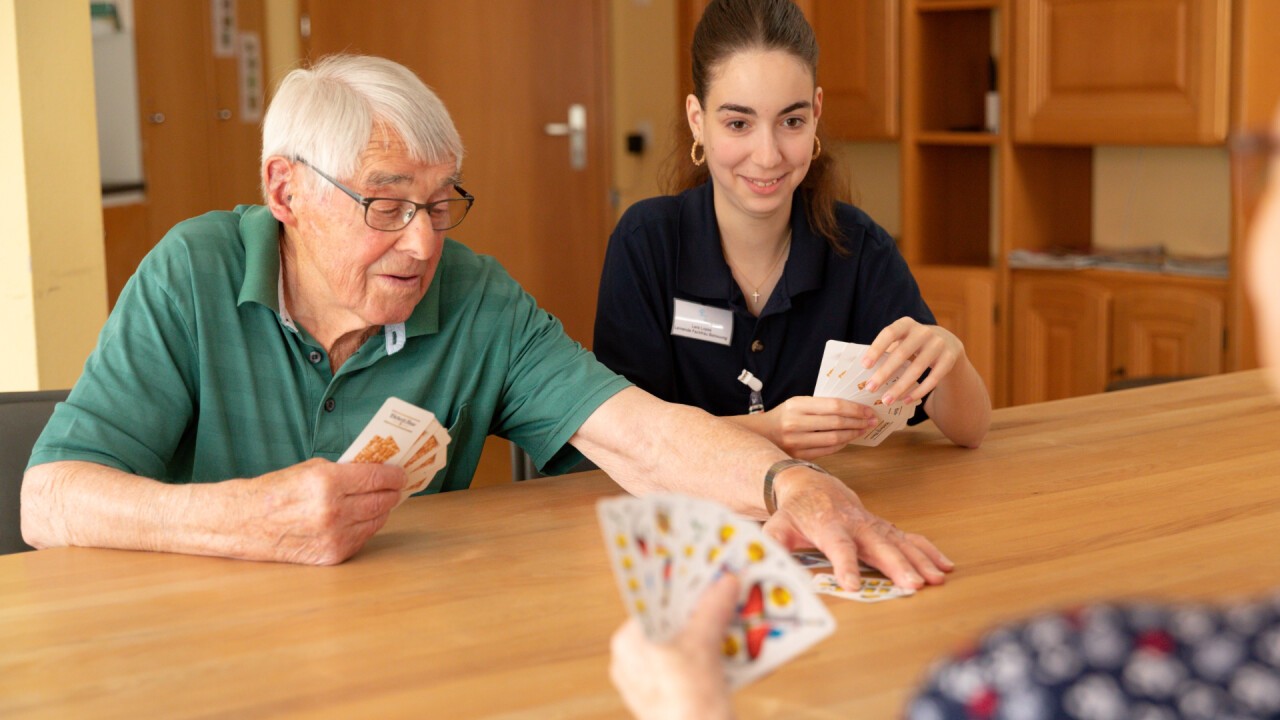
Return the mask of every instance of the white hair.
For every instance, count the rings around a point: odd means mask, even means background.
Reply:
[[[263,121],[262,165],[273,155],[302,160],[336,178],[348,178],[358,170],[359,160],[378,127],[384,128],[404,142],[412,160],[432,164],[455,163],[455,169],[460,169],[463,156],[462,141],[443,102],[409,68],[380,57],[340,54],[327,56],[310,67],[292,70],[280,84]],[[321,183],[326,193],[330,183]]]

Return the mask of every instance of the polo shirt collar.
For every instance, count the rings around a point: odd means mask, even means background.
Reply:
[[[677,286],[682,292],[693,296],[728,300],[733,297],[734,281],[721,249],[721,240],[715,215],[713,183],[709,181],[686,192],[679,219]],[[781,303],[779,309],[789,309],[791,297],[821,287],[828,249],[828,241],[812,232],[802,197],[803,189],[794,193],[791,213],[792,245],[782,278],[774,292]],[[774,306],[775,302],[772,297],[768,305]]]
[[[269,308],[279,316],[283,324],[294,330],[293,321],[284,305],[279,240],[280,224],[266,206],[238,206],[235,211],[240,214],[239,232],[245,251],[246,265],[244,279],[237,300],[238,305],[254,302]],[[387,340],[389,355],[402,347],[404,338],[437,333],[439,329],[439,307],[440,285],[446,268],[442,258],[426,294],[403,325],[404,336],[393,341],[391,334],[396,328],[392,326],[388,328]]]

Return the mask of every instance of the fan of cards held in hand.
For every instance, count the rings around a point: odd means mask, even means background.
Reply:
[[[808,550],[792,554],[763,532],[759,523],[741,517],[715,502],[671,494],[660,494],[637,498],[628,496],[602,499],[597,506],[605,542],[624,603],[651,640],[667,641],[685,625],[702,593],[725,571],[738,575],[740,591],[737,608],[723,645],[725,672],[734,689],[765,675],[832,633],[837,623],[818,596],[819,592],[869,603],[911,595],[884,578],[864,578],[860,590],[842,589],[831,574],[811,575],[807,568],[831,567],[820,553]]]
[[[351,445],[338,460],[339,463],[385,463],[401,467],[406,471],[407,479],[397,506],[411,495],[426,488],[436,474],[446,463],[446,450],[451,438],[432,413],[397,398],[392,397],[387,399]]]
[[[866,390],[867,384],[873,374],[887,362],[888,353],[882,355],[871,368],[863,368],[862,358],[870,346],[831,340],[826,343],[813,396],[842,398],[871,407],[880,422],[851,445],[877,446],[889,435],[905,426],[919,404],[919,399],[909,403],[896,402],[888,407],[880,399],[886,391],[899,381],[910,365],[905,363],[891,374],[872,393]],[[903,398],[919,387],[917,381]]]

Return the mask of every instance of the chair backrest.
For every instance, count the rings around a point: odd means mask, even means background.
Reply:
[[[529,455],[517,444],[509,440],[512,470],[512,478],[514,482],[520,482],[526,480],[545,477],[538,469]],[[586,458],[565,472],[565,474],[595,470],[600,468]]]
[[[33,549],[22,540],[20,525],[20,490],[25,469],[35,442],[48,421],[56,404],[66,399],[69,391],[65,390],[0,393],[0,555]]]

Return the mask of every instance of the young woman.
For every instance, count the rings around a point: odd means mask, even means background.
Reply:
[[[863,212],[841,200],[848,195],[847,183],[817,134],[824,96],[816,83],[817,44],[811,27],[791,0],[714,0],[696,28],[692,49],[694,92],[685,102],[692,149],[672,195],[641,201],[626,212],[611,237],[601,283],[593,349],[602,362],[663,400],[698,406],[763,435],[795,457],[812,458],[835,452],[876,424],[870,407],[843,400],[811,397],[827,340],[870,344],[864,363],[868,368],[884,353],[890,357],[867,386],[888,404],[924,399],[912,422],[930,417],[954,443],[977,447],[989,428],[990,400],[959,339],[935,322],[892,238]],[[751,389],[737,379],[744,369],[760,381],[764,412],[751,413]],[[888,372],[908,362],[911,370],[893,386],[884,386]]]
[[[1198,605],[1097,605],[1068,615],[1044,615],[992,632],[972,650],[935,665],[904,714],[908,718],[953,719],[1003,717],[1280,717],[1280,592],[1267,598],[1215,608]],[[611,645],[611,678],[637,719],[691,717],[726,720],[734,716],[730,693],[721,664],[721,642],[735,612],[738,580],[728,573],[702,594],[685,628],[668,643],[649,642],[634,618],[615,632]],[[1280,265],[1280,107],[1270,133],[1244,144],[1269,171],[1250,231],[1247,283],[1256,314],[1258,346],[1273,392],[1280,398],[1280,286],[1273,278]],[[1012,656],[1017,668],[1033,668],[1035,656],[1057,660],[1056,674],[1006,672]],[[1039,648],[1025,647],[1036,624],[1052,629],[1051,634],[1038,633]],[[1090,645],[1107,651],[1080,655],[1080,647]],[[1080,702],[1089,703],[1089,713],[1080,711]]]

